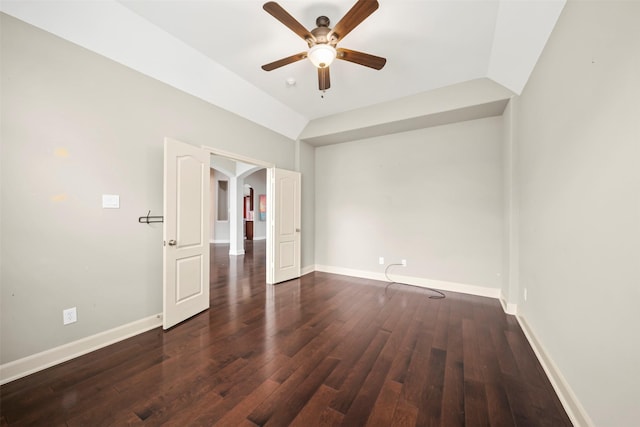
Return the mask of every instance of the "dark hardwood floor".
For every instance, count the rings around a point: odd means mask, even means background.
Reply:
[[[299,426],[340,425],[401,426],[569,426],[570,422],[515,318],[504,314],[497,300],[447,292],[447,299],[431,299],[427,290],[317,272],[274,287],[265,287],[265,242],[248,242],[247,255],[229,259],[227,245],[212,245],[211,309],[166,332],[156,329],[0,387],[1,426],[39,425],[48,426],[150,425]]]

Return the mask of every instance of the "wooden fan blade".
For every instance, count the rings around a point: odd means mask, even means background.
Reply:
[[[338,48],[336,58],[372,68],[378,70],[382,69],[386,63],[386,59],[385,58],[365,53],[342,48]]]
[[[279,60],[278,60],[268,64],[263,65],[261,68],[266,71],[271,71],[278,68],[301,60],[307,57],[307,52],[302,52]]]
[[[341,40],[350,32],[376,10],[378,9],[379,5],[377,0],[358,0],[354,5],[338,23],[334,27],[328,37],[329,40],[333,36],[337,37],[338,40]]]
[[[318,68],[318,74],[319,90],[323,91],[329,89],[330,87],[330,72],[329,67],[325,67],[323,68]]]
[[[263,4],[263,9],[286,26],[303,39],[308,42],[310,41],[315,41],[315,37],[301,24],[276,2],[271,1]]]

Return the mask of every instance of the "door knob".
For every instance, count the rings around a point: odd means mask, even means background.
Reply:
[[[176,246],[177,243],[176,240],[169,240],[168,245],[171,246]]]

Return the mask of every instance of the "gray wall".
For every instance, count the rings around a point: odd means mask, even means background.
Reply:
[[[295,142],[250,122],[10,17],[1,15],[2,88],[1,119],[2,123],[1,266],[1,364],[161,312],[162,286],[162,224],[150,225],[139,224],[137,219],[149,211],[162,213],[163,138],[167,136],[197,145],[202,144],[275,164],[279,167],[293,170],[295,163]],[[121,209],[109,210],[101,208],[101,194],[120,194]],[[78,323],[62,326],[62,310],[73,306],[78,308]]]
[[[555,363],[592,420],[598,426],[637,426],[640,419],[640,392],[638,386],[640,369],[640,208],[640,2],[570,2],[566,6],[550,39],[518,103],[516,126],[516,140],[518,147],[520,216],[519,221],[520,282],[519,311]],[[527,302],[522,299],[525,288],[528,292]]]
[[[301,141],[297,141],[297,147],[296,170],[302,173],[301,183],[302,191],[301,234],[301,266],[304,272],[304,268],[312,269],[315,263],[315,238],[316,234],[315,219],[315,147]]]
[[[501,298],[506,305],[507,310],[511,315],[516,313],[519,292],[518,239],[518,177],[517,148],[515,137],[516,105],[519,98],[513,97],[507,105],[503,113],[503,206],[504,210],[503,237],[503,257],[504,273],[502,279]]]
[[[381,273],[385,267],[378,265],[378,256],[384,256],[387,264],[407,260],[407,267],[396,271],[406,276],[494,288],[501,288],[503,215],[502,186],[502,117],[495,117],[430,128],[353,142],[316,148],[316,233],[315,256],[318,265]]]

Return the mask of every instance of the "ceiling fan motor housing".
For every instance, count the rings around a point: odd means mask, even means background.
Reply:
[[[327,36],[331,33],[331,28],[329,28],[330,21],[328,17],[324,16],[319,16],[316,20],[317,27],[311,31],[312,36],[313,34],[315,40],[307,40],[309,47],[311,47],[317,44],[330,44],[335,47],[337,43],[338,39],[334,34],[332,34],[330,40]]]

